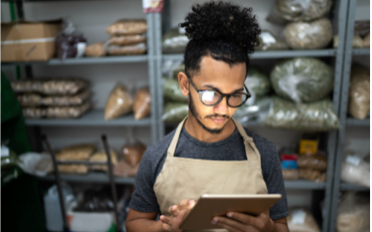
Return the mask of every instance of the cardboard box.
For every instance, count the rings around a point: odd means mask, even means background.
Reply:
[[[52,20],[54,21],[38,22],[29,22],[25,21],[5,23],[1,23],[1,62],[26,61],[43,61],[48,60],[54,56],[56,51],[55,38],[61,30],[61,20]]]

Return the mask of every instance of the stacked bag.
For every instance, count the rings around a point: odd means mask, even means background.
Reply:
[[[285,24],[285,27],[283,31],[284,40],[290,48],[297,50],[316,49],[325,48],[332,41],[333,33],[332,24],[328,18],[324,17],[330,10],[332,4],[332,0],[317,1],[313,0],[305,1],[281,0],[276,0],[274,5],[273,10],[266,20],[276,24]]]
[[[14,91],[17,95],[18,100],[23,109],[23,114],[25,118],[78,118],[91,108],[91,103],[89,99],[91,94],[88,88],[89,84],[88,82],[82,79],[74,78],[59,78],[57,79],[43,79],[21,80],[13,82],[11,84]]]
[[[105,42],[97,43],[88,46],[85,50],[85,56],[92,57],[99,57],[107,55],[135,55],[142,54],[146,53],[147,49],[146,44],[146,40],[147,24],[145,20],[130,20],[122,19],[108,26],[106,32],[112,37]]]
[[[369,48],[370,46],[370,21],[368,20],[358,20],[360,21],[355,21],[354,29],[354,33],[352,43],[352,47],[355,48]],[[337,48],[338,46],[338,35],[335,35],[333,44],[334,48]]]
[[[163,79],[162,77],[163,85],[164,107],[163,115],[162,120],[167,123],[177,123],[179,122],[188,115],[188,109],[189,111],[188,102],[188,96],[183,96],[178,80],[178,72],[184,72],[185,66],[179,62],[175,61],[169,61],[169,63],[165,63],[163,69]]]

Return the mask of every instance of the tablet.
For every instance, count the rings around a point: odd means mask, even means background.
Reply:
[[[240,212],[255,216],[256,216],[267,210],[277,202],[283,196],[280,194],[203,194],[199,199],[196,204],[183,221],[180,225],[180,229],[185,230],[192,230],[211,229],[220,228],[215,225],[211,224],[212,218],[215,216],[225,216],[227,212]]]

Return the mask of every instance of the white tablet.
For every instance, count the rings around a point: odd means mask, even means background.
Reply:
[[[182,222],[179,229],[186,230],[192,230],[211,229],[220,228],[215,225],[211,224],[212,218],[215,216],[226,216],[226,212],[238,212],[245,213],[251,215],[256,216],[267,210],[277,202],[283,196],[280,194],[203,194],[199,199],[194,207]]]

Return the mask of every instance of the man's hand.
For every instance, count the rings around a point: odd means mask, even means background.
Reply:
[[[182,199],[178,205],[174,205],[169,208],[169,213],[172,215],[168,217],[163,215],[160,216],[160,219],[163,223],[162,227],[164,231],[175,232],[182,232],[179,228],[179,226],[183,220],[190,211],[194,206],[196,203],[195,201],[191,200],[184,199],[183,201]]]
[[[230,232],[271,232],[275,230],[275,223],[271,220],[269,215],[269,211],[265,211],[265,212],[256,217],[241,213],[235,212],[229,212],[225,215],[228,217],[214,217],[211,223],[226,229]]]

